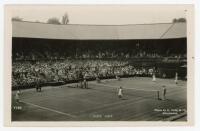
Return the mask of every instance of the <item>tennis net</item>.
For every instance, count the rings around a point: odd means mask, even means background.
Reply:
[[[128,96],[132,96],[139,97],[155,99],[160,99],[160,90],[149,90],[145,89],[131,88],[123,87],[122,89],[122,93],[125,97]],[[102,84],[91,84],[94,85],[92,89],[93,89],[109,93],[116,94],[116,95],[118,94],[119,86],[115,86]]]

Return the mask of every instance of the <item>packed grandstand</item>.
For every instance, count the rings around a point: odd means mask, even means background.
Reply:
[[[115,78],[115,76],[126,77],[142,76],[151,77],[154,72],[157,77],[169,78],[175,77],[175,72],[179,73],[180,78],[186,78],[186,70],[185,66],[187,61],[186,50],[187,50],[186,37],[184,23],[170,24],[135,25],[117,26],[101,26],[75,25],[56,25],[36,23],[26,22],[13,22],[12,56],[12,85],[13,89],[34,87],[35,84],[47,85],[48,84],[61,84],[75,82],[83,78],[90,80],[95,80],[97,77],[101,79]]]

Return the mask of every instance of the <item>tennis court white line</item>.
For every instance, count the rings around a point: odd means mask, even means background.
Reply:
[[[20,101],[20,102],[33,106],[46,110],[60,114],[70,117],[74,117],[72,118],[76,117],[76,116],[66,113],[62,112],[52,109],[44,107],[34,104],[28,102],[22,101]]]

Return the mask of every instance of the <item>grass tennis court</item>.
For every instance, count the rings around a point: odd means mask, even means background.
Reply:
[[[187,119],[187,112],[186,114],[187,106],[187,94],[186,81],[181,81],[176,85],[173,79],[159,79],[158,78],[156,82],[152,82],[152,78],[140,77],[134,77],[130,78],[123,78],[119,81],[114,79],[108,80],[102,80],[101,84],[94,81],[88,82],[89,89],[71,88],[71,86],[75,86],[77,84],[70,84],[61,86],[43,87],[41,92],[36,92],[35,89],[22,90],[22,93],[20,97],[21,101],[20,103],[16,103],[14,99],[12,99],[12,120],[15,121],[173,121],[171,120],[186,121]],[[167,90],[166,96],[167,100],[158,100],[156,95],[153,90],[160,91],[160,97],[162,97],[162,86],[165,86]],[[123,86],[124,94],[123,99],[119,99],[117,95],[117,89],[119,86]],[[13,97],[15,92],[13,90]]]

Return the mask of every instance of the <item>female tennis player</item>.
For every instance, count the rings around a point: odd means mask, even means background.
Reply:
[[[118,97],[121,98],[123,97],[123,91],[121,85],[118,91]]]

